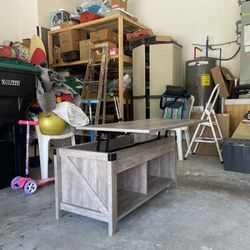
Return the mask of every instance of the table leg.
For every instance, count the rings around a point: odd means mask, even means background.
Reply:
[[[100,150],[101,139],[102,133],[98,131],[97,134],[97,147],[96,151],[99,152]]]
[[[178,160],[183,160],[182,144],[182,132],[180,128],[178,128],[174,131],[176,131],[177,142],[178,156]]]
[[[115,172],[113,171],[111,162],[110,164],[109,162],[108,187],[108,198],[109,196],[108,209],[109,213],[108,220],[108,232],[109,236],[113,236],[116,233],[117,229],[117,176]]]
[[[57,148],[57,153],[54,157],[54,164],[55,182],[55,213],[56,219],[60,219],[60,203],[62,199],[62,191],[61,174],[61,161],[60,157],[58,153],[58,149]]]

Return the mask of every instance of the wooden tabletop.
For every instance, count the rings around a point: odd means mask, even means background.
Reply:
[[[169,119],[153,118],[155,119],[150,119],[131,121],[127,122],[115,123],[103,124],[93,125],[89,125],[82,127],[77,127],[77,129],[82,130],[97,131],[114,132],[129,133],[150,134],[155,134],[159,131],[163,130],[167,130],[188,126],[195,125],[203,121],[199,120],[189,119]]]

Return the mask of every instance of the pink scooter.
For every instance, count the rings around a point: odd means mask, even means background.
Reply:
[[[29,175],[29,147],[30,129],[30,125],[37,126],[38,124],[38,122],[37,121],[33,121],[19,120],[19,124],[22,125],[27,125],[26,136],[26,155],[25,174],[26,177],[16,176],[11,182],[11,187],[13,190],[24,189],[25,194],[29,195],[35,193],[37,189],[37,187],[52,183],[54,182],[54,178],[50,178],[42,180],[36,181],[30,178]]]

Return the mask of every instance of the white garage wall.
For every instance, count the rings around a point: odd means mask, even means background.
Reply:
[[[50,28],[49,18],[51,12],[58,11],[59,9],[63,9],[68,11],[72,14],[75,8],[75,5],[70,2],[70,0],[37,0],[38,2],[38,20],[39,26],[44,26],[42,27]]]
[[[20,41],[24,38],[29,38],[36,34],[36,26],[38,25],[50,28],[49,27],[49,13],[53,12],[62,8],[73,12],[75,6],[68,0],[6,0],[0,0],[1,17],[0,18],[0,44],[2,44],[3,40]]]
[[[23,38],[31,37],[36,31],[36,26],[38,22],[37,5],[37,0],[12,0],[4,1],[6,0],[1,0],[0,3],[1,14],[0,29],[0,43],[1,45],[3,40],[19,41]]]
[[[139,22],[147,26],[153,30],[155,34],[170,35],[183,46],[183,66],[186,61],[193,59],[193,48],[192,43],[201,43],[205,44],[206,36],[209,35],[211,44],[216,43],[220,43],[228,41],[236,40],[235,29],[235,23],[240,17],[240,8],[237,0],[171,0],[128,0],[128,11],[137,17]],[[235,59],[228,62],[223,62],[222,65],[229,68],[235,76],[239,76],[239,54]],[[239,46],[232,44],[223,47],[223,57],[227,58],[232,56]],[[219,57],[219,52],[208,54],[211,56]],[[205,56],[205,52],[201,54]]]
[[[208,34],[210,38],[210,43],[219,43],[236,40],[235,29],[235,23],[240,17],[240,8],[236,0],[181,0],[177,1],[171,0],[128,0],[128,11],[135,15],[141,23],[149,27],[157,34],[170,35],[180,43],[183,47],[183,67],[186,61],[193,58],[193,48],[192,43],[204,43]],[[0,2],[1,15],[0,30],[0,45],[4,39],[15,41],[31,36],[36,33],[36,26],[40,25],[45,27],[49,27],[49,13],[62,8],[70,11],[74,10],[75,6],[82,2],[79,0],[75,1],[71,0],[10,0],[6,1],[2,0]],[[227,62],[223,62],[223,66],[228,67],[236,77],[239,75],[239,54],[235,59]],[[231,44],[223,47],[223,57],[227,58],[234,54],[237,49],[237,45]],[[218,52],[211,52],[210,55],[218,58]]]

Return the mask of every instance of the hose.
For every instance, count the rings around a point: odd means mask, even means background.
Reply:
[[[239,47],[233,56],[229,58],[223,58],[219,59],[221,58],[209,57],[209,58],[217,60],[226,61],[232,60],[235,56],[236,58],[236,56],[239,52],[241,48],[240,45]]]
[[[233,43],[237,43],[237,40],[233,40],[235,41],[224,42],[226,43],[214,44],[209,44],[209,46],[218,46],[229,45]],[[194,46],[206,47],[206,45],[200,44],[191,44]]]

